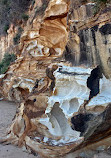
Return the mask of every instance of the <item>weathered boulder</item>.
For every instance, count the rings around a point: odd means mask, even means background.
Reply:
[[[21,42],[19,45],[19,49],[20,53],[17,56],[17,60],[9,68],[5,75],[0,76],[1,88],[2,93],[7,99],[18,101],[20,105],[6,138],[5,138],[0,141],[7,143],[11,142],[13,144],[21,146],[25,146],[27,150],[39,153],[43,157],[62,157],[67,158],[78,157],[91,157],[100,150],[105,150],[110,146],[111,134],[111,119],[110,115],[111,107],[111,66],[110,41],[111,35],[110,13],[109,8],[103,10],[95,16],[93,14],[93,8],[95,4],[90,2],[84,1],[51,0],[47,2],[47,7],[44,1],[39,1],[38,5],[41,12],[45,10],[44,14],[39,12],[37,15],[30,18],[21,38]]]

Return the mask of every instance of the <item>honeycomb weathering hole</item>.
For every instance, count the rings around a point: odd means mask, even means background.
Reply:
[[[77,111],[79,106],[78,99],[76,98],[72,99],[71,99],[69,103],[70,103],[70,105],[68,113],[71,113],[69,114],[76,112]]]
[[[52,140],[56,145],[68,143],[78,140],[80,138],[79,135],[80,137],[80,132],[77,131],[72,129],[70,124],[68,120],[65,116],[65,114],[64,114],[62,109],[60,108],[60,104],[56,102],[53,106],[52,111],[51,109],[50,113],[47,114],[49,119],[48,125],[47,123],[46,125],[44,121],[44,125],[48,127],[49,131],[53,138],[59,137],[60,138],[56,141]],[[48,141],[48,138],[47,139]]]

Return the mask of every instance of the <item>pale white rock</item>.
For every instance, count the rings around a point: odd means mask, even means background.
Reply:
[[[30,34],[30,38],[32,39],[38,36],[40,34],[36,31],[31,31]]]
[[[67,4],[65,1],[61,0],[51,0],[48,7],[45,12],[45,19],[47,17],[60,15],[66,13],[68,11]],[[53,7],[53,11],[52,9]]]
[[[0,79],[5,78],[3,77],[7,74],[1,74],[0,77]]]
[[[55,51],[59,54],[57,55],[61,55],[62,51],[61,48],[55,48]]]
[[[26,50],[28,51],[35,48],[37,45],[37,40],[30,42]]]
[[[105,108],[108,104],[109,103],[111,102],[111,80],[107,79],[106,78],[103,74],[103,78],[101,79],[100,80],[100,90],[99,94],[96,95],[98,96],[93,97],[89,103],[88,102],[87,109],[97,106],[95,107],[102,105],[100,106],[105,106]]]
[[[30,79],[26,79],[21,77],[19,77],[16,79],[16,83],[12,85],[14,86],[11,87],[15,88],[19,87],[24,89],[28,89],[29,91],[30,92],[31,92],[33,87],[34,87],[34,81]]]
[[[83,104],[84,100],[88,100],[90,91],[87,87],[87,79],[90,75],[91,71],[91,69],[84,68],[78,67],[69,67],[63,66],[65,67],[60,68],[61,69],[59,73],[59,68],[54,72],[54,75],[56,79],[56,82],[54,90],[55,92],[57,89],[57,95],[52,95],[54,96],[49,97],[48,105],[49,103],[49,105],[46,110],[46,113],[49,113],[51,110],[53,106],[56,102],[60,103],[60,106],[64,112],[67,111],[67,115],[68,115],[68,111],[70,111],[71,107],[69,107],[74,105],[73,104],[72,102],[76,100],[77,105],[75,103],[76,111],[73,106],[73,111],[73,112],[77,112],[81,104]],[[67,106],[64,106],[66,104],[65,102],[69,103],[68,104]],[[67,110],[64,108],[65,107],[67,108]],[[78,104],[78,108],[77,106]]]
[[[53,92],[54,95],[48,98],[48,105],[46,109],[45,114],[48,116],[45,118],[41,118],[39,121],[39,122],[47,127],[50,134],[57,137],[59,136],[61,139],[58,141],[54,140],[56,141],[52,143],[59,145],[62,143],[68,143],[76,141],[80,139],[81,139],[80,134],[81,133],[75,130],[72,130],[71,126],[68,120],[74,113],[78,112],[78,111],[80,107],[84,102],[84,100],[88,100],[90,91],[87,87],[87,79],[90,75],[91,71],[91,69],[78,67],[74,67],[62,66],[59,65],[59,68],[54,72],[55,80],[55,86]]]

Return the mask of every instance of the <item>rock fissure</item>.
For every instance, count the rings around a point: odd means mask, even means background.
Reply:
[[[102,72],[99,66],[96,67],[96,68],[91,71],[91,74],[89,78],[88,76],[87,82],[87,86],[90,90],[89,100],[95,96],[100,92],[99,81],[100,83],[100,78],[102,78]]]

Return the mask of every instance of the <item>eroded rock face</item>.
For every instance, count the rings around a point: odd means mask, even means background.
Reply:
[[[1,91],[4,96],[10,100],[14,100],[18,101],[20,105],[9,131],[6,139],[1,140],[4,142],[10,142],[16,145],[25,146],[30,151],[32,150],[38,153],[43,157],[61,157],[68,158],[80,156],[83,157],[91,157],[100,150],[107,149],[110,144],[110,137],[111,133],[110,130],[111,120],[110,115],[111,107],[110,109],[111,99],[111,77],[110,54],[110,13],[108,10],[96,16],[92,15],[94,4],[82,1],[74,1],[58,0],[47,1],[47,6],[45,12],[36,16],[34,15],[29,20],[24,33],[21,38],[21,42],[19,46],[19,52],[18,57],[14,64],[12,64],[6,74],[0,76],[1,87]],[[41,9],[41,12],[43,12],[44,1],[39,1],[38,5]]]

